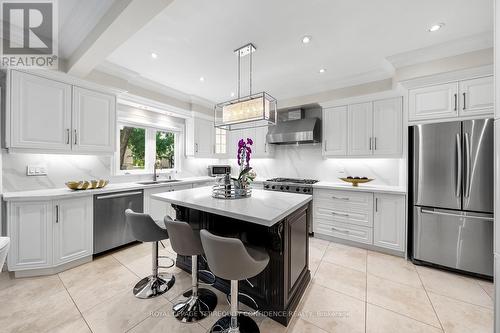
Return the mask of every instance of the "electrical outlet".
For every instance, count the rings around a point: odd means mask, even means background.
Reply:
[[[42,176],[47,175],[47,167],[43,165],[28,165],[26,168],[26,175],[29,176]]]

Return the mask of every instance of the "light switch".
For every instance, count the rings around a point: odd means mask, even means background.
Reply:
[[[47,175],[47,167],[42,165],[28,165],[26,168],[26,175],[29,176],[42,176]]]

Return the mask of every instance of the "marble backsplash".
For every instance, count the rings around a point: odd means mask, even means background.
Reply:
[[[405,165],[403,159],[322,159],[320,145],[305,145],[301,146],[282,146],[276,147],[275,158],[259,159],[252,159],[251,164],[255,169],[260,179],[279,177],[310,178],[319,180],[337,182],[339,177],[350,176],[365,176],[375,178],[374,184],[400,186],[404,184]],[[3,185],[3,192],[65,187],[64,183],[69,180],[106,178],[113,182],[128,182],[151,179],[151,175],[113,175],[112,168],[113,158],[109,156],[42,154],[28,154],[16,153],[10,154],[3,151],[2,155],[3,169],[2,177]],[[207,164],[229,163],[236,172],[238,167],[235,160],[181,158],[181,172],[171,176],[178,178],[207,175]],[[43,165],[47,167],[48,176],[26,176],[26,165]]]

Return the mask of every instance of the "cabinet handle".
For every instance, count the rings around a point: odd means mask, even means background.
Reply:
[[[67,129],[66,130],[67,137],[66,144],[68,144],[69,146],[70,142],[70,129],[69,128]]]
[[[327,140],[325,140],[324,143],[324,150],[326,153],[327,149]]]
[[[265,153],[267,153],[267,141],[265,144]]]
[[[457,95],[455,92],[454,97],[454,111],[457,111]]]
[[[463,96],[463,110],[466,110],[466,94],[464,91]]]
[[[349,201],[350,199],[351,198],[341,197],[332,196],[332,199],[342,200]]]
[[[370,137],[369,140],[369,150],[372,150],[372,137]]]
[[[75,128],[74,133],[74,144],[77,145],[77,131]]]
[[[374,137],[374,150],[377,150],[377,139],[378,138]]]
[[[378,198],[375,198],[375,212],[378,212]]]
[[[351,216],[348,214],[339,213],[335,212],[331,212],[331,214],[339,216],[347,217]]]
[[[335,227],[332,227],[332,230],[335,231],[336,231],[347,234],[349,233],[349,230],[339,229]]]
[[[197,154],[198,150],[198,143],[195,143],[195,151]]]
[[[59,223],[59,205],[57,205],[55,206],[56,210],[56,223]]]

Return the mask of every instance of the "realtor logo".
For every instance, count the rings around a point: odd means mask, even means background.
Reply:
[[[2,50],[1,67],[44,67],[57,68],[57,35],[58,31],[57,26],[57,11],[56,0],[32,0],[28,1],[18,0],[0,0],[1,5],[2,29]]]

